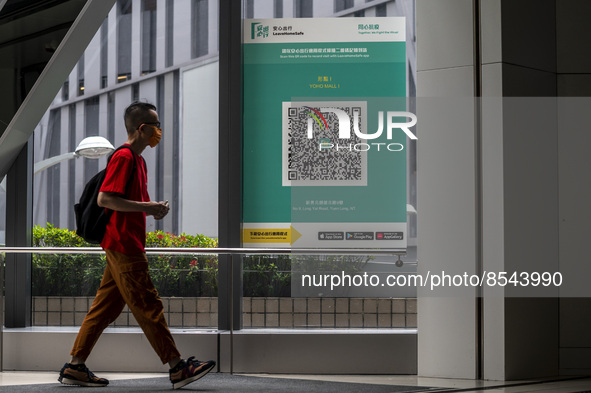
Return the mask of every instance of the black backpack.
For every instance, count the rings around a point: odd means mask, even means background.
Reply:
[[[101,244],[109,221],[113,211],[99,206],[97,202],[98,194],[106,175],[106,168],[99,172],[89,180],[85,186],[78,204],[74,204],[74,208],[76,219],[76,233],[85,240],[90,243]],[[126,194],[136,168],[135,160],[134,158],[132,172],[127,182],[126,189]],[[128,145],[122,145],[113,152],[108,158],[107,166],[115,152],[123,148],[133,149]]]

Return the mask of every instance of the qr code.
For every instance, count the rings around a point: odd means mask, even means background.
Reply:
[[[357,136],[354,131],[354,122],[357,118],[357,127],[362,133],[366,133],[366,102],[360,101],[318,101],[313,102],[283,102],[283,186],[358,186],[367,185],[367,154],[365,150],[360,144],[365,141]],[[348,138],[339,138],[340,125],[346,126]]]

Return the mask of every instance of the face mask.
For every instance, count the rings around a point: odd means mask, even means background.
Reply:
[[[154,148],[160,142],[162,135],[162,133],[161,128],[159,128],[153,127],[154,131],[152,135],[149,139],[149,144],[151,148]]]

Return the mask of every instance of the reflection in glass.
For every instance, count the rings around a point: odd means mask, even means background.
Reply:
[[[283,0],[274,0],[274,17],[277,18],[282,18],[283,16]]]
[[[132,0],[118,0],[117,3],[117,60],[117,74],[118,72],[117,82],[123,82],[131,78],[131,46],[132,24]]]
[[[298,18],[303,18],[312,17],[313,15],[313,0],[296,0],[294,4],[295,10],[295,17]]]
[[[354,0],[335,0],[335,12],[343,11],[344,10],[350,8],[352,8],[354,4]]]
[[[208,23],[208,0],[193,0],[192,7],[192,19],[191,24],[192,30],[191,34],[192,46],[191,58],[196,58],[204,55],[208,53],[208,34],[209,30]]]
[[[142,0],[141,43],[142,52],[141,53],[142,70],[141,74],[144,75],[148,73],[156,71],[156,28],[157,30],[156,21],[156,0]]]
[[[100,29],[100,79],[101,77],[100,86],[102,88],[106,88],[108,85],[108,18],[105,19]]]

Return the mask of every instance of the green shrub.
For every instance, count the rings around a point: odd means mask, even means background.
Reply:
[[[344,271],[350,273],[359,272],[371,257],[359,256],[322,256],[318,257],[257,255],[243,257],[243,295],[251,297],[291,297],[292,268],[296,275],[311,271],[319,273]],[[93,296],[98,288],[106,265],[105,254],[33,254],[32,290],[34,296]],[[216,297],[218,293],[218,259],[216,255],[149,254],[148,259],[152,280],[160,295],[164,297]],[[173,248],[218,248],[218,240],[201,235],[173,234],[160,231],[146,233],[146,247]],[[44,228],[36,225],[33,230],[33,246],[38,247],[93,247],[70,230],[55,228],[50,223]]]
[[[271,256],[273,255],[257,255],[255,256],[245,256],[243,259],[243,289],[244,296],[257,297],[291,297],[291,257],[287,255]]]
[[[32,291],[34,296],[87,296],[94,295],[99,286],[106,263],[105,256],[100,254],[33,254],[32,259],[33,266],[32,275]],[[33,229],[33,246],[38,247],[89,247],[94,246],[86,242],[72,231],[56,228],[49,224],[44,228],[36,225]]]
[[[192,297],[201,296],[206,297],[217,296],[217,282],[218,260],[216,255],[164,255],[148,255],[151,276],[154,284],[162,296],[169,296]],[[146,247],[181,248],[191,248],[195,247],[206,248],[213,248],[218,247],[218,240],[201,235],[175,235],[161,231],[147,232],[146,239]]]
[[[33,254],[32,291],[34,296],[93,296],[98,288],[106,265],[105,254]],[[148,258],[152,279],[160,295],[164,297],[183,296],[191,297],[202,296],[217,296],[217,256],[189,255],[149,255]],[[33,247],[90,247],[95,246],[86,242],[70,230],[55,228],[50,223],[45,228],[38,226],[33,227]],[[210,248],[219,246],[217,240],[201,235],[175,235],[159,231],[146,233],[146,247],[175,247],[179,248],[196,247],[205,247]]]

